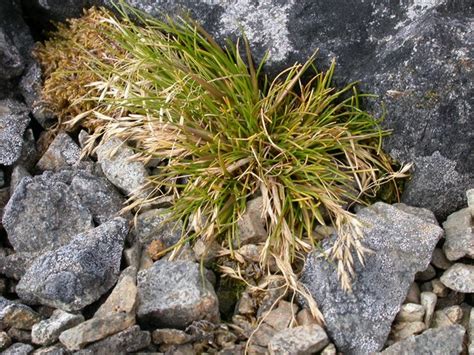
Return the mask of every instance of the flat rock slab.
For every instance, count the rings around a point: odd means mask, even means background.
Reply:
[[[127,329],[95,343],[87,347],[83,350],[84,354],[104,355],[117,354],[127,354],[141,350],[149,346],[151,342],[150,332],[141,330],[139,326],[135,325]]]
[[[453,325],[441,328],[430,329],[417,336],[412,336],[402,341],[396,343],[384,350],[381,354],[388,355],[411,354],[429,354],[433,355],[460,354],[462,351],[462,347],[465,330],[461,325]]]
[[[328,334],[333,340],[338,350],[348,354],[368,353],[380,350],[388,337],[392,323],[404,300],[417,272],[425,270],[429,263],[436,244],[443,232],[439,226],[426,222],[412,214],[408,214],[393,206],[379,202],[370,207],[360,210],[357,214],[358,219],[363,223],[364,245],[375,253],[366,255],[366,266],[362,266],[354,254],[356,278],[353,282],[353,293],[343,292],[338,281],[335,265],[321,256],[321,252],[314,252],[308,258],[301,281],[305,284],[315,299],[325,318]],[[324,249],[332,245],[334,237],[323,244]]]
[[[322,350],[330,342],[323,328],[318,325],[314,324],[312,325],[300,326],[292,328],[284,329],[273,336],[268,346],[271,355],[277,355],[282,354],[289,355],[293,355],[312,354]]]
[[[177,261],[173,262],[161,260],[154,263],[152,267],[138,273],[138,289],[139,303],[137,314],[140,321],[153,326],[183,329],[194,321],[205,320],[215,322],[219,320],[218,301],[211,284],[201,272],[199,264],[188,261]]]
[[[6,99],[8,100],[0,100],[0,165],[11,165],[20,158],[23,144],[23,134],[30,121],[28,108],[23,104],[14,100]],[[0,34],[0,43],[1,41],[1,32]]]
[[[92,303],[111,288],[117,281],[120,271],[120,264],[124,241],[128,231],[128,222],[122,218],[116,218],[85,233],[77,235],[70,243],[52,252],[48,252],[37,258],[17,285],[16,291],[20,298],[29,303],[46,305],[66,311],[77,311]]]
[[[58,340],[59,336],[62,332],[79,324],[84,322],[84,317],[80,314],[73,314],[65,312],[61,310],[55,310],[50,318],[42,321],[36,324],[32,328],[32,341],[34,344],[49,345],[53,344]]]

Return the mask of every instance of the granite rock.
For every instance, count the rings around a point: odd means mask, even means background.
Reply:
[[[35,324],[32,328],[32,342],[35,344],[39,344],[44,346],[53,344],[58,340],[59,336],[62,332],[79,324],[84,321],[84,317],[80,314],[74,314],[68,313],[58,309],[59,310],[55,310],[50,318]]]
[[[445,231],[445,242],[443,245],[443,250],[446,256],[450,261],[454,261],[466,256],[474,259],[474,227],[472,221],[473,217],[469,208],[464,208],[448,216],[447,220],[442,224]]]
[[[295,355],[312,354],[322,350],[328,345],[329,340],[323,328],[318,325],[309,325],[307,326],[299,326],[282,330],[273,336],[268,346],[269,352],[273,355],[280,354]]]
[[[109,337],[94,343],[86,347],[85,350],[90,352],[95,355],[124,354],[134,353],[135,352],[143,349],[149,346],[151,342],[150,332],[141,330],[139,326],[135,325]]]
[[[456,263],[444,272],[440,279],[442,283],[451,289],[458,292],[467,293],[474,293],[474,265],[469,265],[458,263]]]
[[[28,108],[23,104],[21,102],[10,99],[0,100],[0,165],[13,165],[20,157],[23,144],[23,135],[30,121]]]
[[[166,221],[171,215],[164,209],[152,209],[139,214],[136,218],[135,231],[138,238],[143,245],[147,247],[152,243],[158,239],[163,244],[164,248],[168,248],[178,243],[183,234],[183,225],[181,221]]]
[[[218,301],[212,286],[207,279],[202,277],[199,264],[187,261],[179,261],[173,262],[161,260],[154,263],[151,267],[138,273],[138,289],[139,303],[137,315],[141,322],[158,327],[166,327],[182,329],[190,325],[193,321],[204,320],[215,322],[219,320]]]
[[[374,252],[366,256],[364,268],[354,255],[356,277],[353,282],[353,293],[347,293],[341,289],[334,264],[323,258],[318,258],[319,252],[313,252],[307,260],[301,281],[305,284],[315,299],[326,321],[327,330],[339,351],[347,353],[361,353],[381,350],[390,332],[390,327],[404,300],[416,273],[425,269],[429,263],[434,249],[443,232],[439,226],[426,222],[412,214],[408,214],[395,207],[380,202],[357,212],[357,218],[363,223],[364,245]],[[333,243],[335,239],[330,239],[323,244],[324,250]]]
[[[74,235],[92,229],[92,217],[88,209],[83,206],[79,198],[70,187],[62,174],[55,174],[46,172],[41,175],[30,178],[26,177],[20,183],[5,208],[3,219],[3,224],[11,244],[17,252],[32,252],[52,250],[69,242]]]
[[[454,354],[460,354],[462,350],[462,346],[465,330],[462,326],[456,325],[435,329],[430,329],[417,336],[412,336],[402,341],[396,343],[384,350],[381,354],[388,355],[411,354],[431,354],[435,355]]]
[[[115,284],[120,274],[120,265],[123,246],[128,230],[128,222],[121,218],[116,218],[87,232],[78,235],[68,244],[54,251],[48,252],[37,258],[20,281],[16,289],[19,296],[24,300],[31,303],[41,304],[58,308],[67,311],[76,311],[81,309],[95,301]]]
[[[46,151],[38,162],[37,164],[37,168],[42,171],[47,170],[57,171],[69,166],[73,166],[79,163],[81,156],[81,149],[72,139],[67,133],[60,132],[51,143]]]
[[[6,299],[0,296],[0,323],[1,327],[9,328],[13,327],[19,329],[31,329],[33,325],[41,321],[41,317],[38,313],[34,311],[29,307],[20,303],[16,303]]]
[[[23,343],[15,343],[1,353],[4,355],[27,355],[33,352],[34,348],[32,345]]]

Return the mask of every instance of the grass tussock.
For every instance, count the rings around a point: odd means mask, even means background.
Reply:
[[[393,172],[389,157],[381,151],[381,139],[388,133],[380,128],[379,121],[360,107],[362,97],[352,84],[339,90],[331,86],[335,63],[325,72],[320,72],[304,83],[302,76],[315,71],[313,58],[289,68],[270,81],[262,74],[263,62],[255,66],[246,40],[228,45],[224,50],[192,20],[166,18],[165,22],[150,18],[130,8],[122,9],[118,17],[105,10],[91,9],[81,18],[60,26],[51,39],[37,49],[36,54],[45,69],[44,98],[57,113],[63,127],[86,126],[95,138],[119,137],[133,147],[143,162],[161,161],[160,174],[150,177],[147,196],[137,192],[135,205],[155,200],[165,193],[173,196],[172,216],[187,223],[193,231],[185,239],[199,237],[208,242],[217,240],[233,255],[233,241],[238,238],[237,223],[251,197],[263,196],[262,215],[265,219],[268,235],[261,253],[261,265],[265,269],[270,259],[278,265],[278,273],[292,289],[311,299],[298,282],[293,265],[296,258],[318,246],[319,241],[314,234],[316,225],[329,224],[336,228],[339,238],[329,254],[335,260],[343,288],[349,289],[354,263],[351,253],[354,249],[361,262],[364,256],[361,227],[347,206],[356,203],[364,203],[376,196],[381,185],[404,175],[405,171]],[[223,269],[238,278],[238,269]],[[127,16],[132,11],[134,20]]]

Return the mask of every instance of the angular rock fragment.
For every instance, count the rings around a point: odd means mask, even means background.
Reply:
[[[58,343],[51,346],[46,347],[42,347],[38,349],[33,352],[33,355],[68,355],[70,354],[65,348],[62,344]]]
[[[247,244],[254,244],[265,241],[268,236],[265,227],[265,221],[262,217],[263,203],[263,197],[258,197],[249,201],[248,201],[246,210],[237,223],[238,229],[238,240],[234,240],[234,247],[238,247]]]
[[[459,325],[454,325],[452,326],[435,329],[430,329],[417,336],[412,336],[402,341],[396,343],[384,350],[381,354],[388,355],[411,354],[431,354],[435,355],[454,354],[460,354],[462,350],[462,346],[465,329]]]
[[[436,225],[426,222],[412,214],[408,214],[395,207],[382,203],[377,203],[359,211],[356,216],[363,224],[364,245],[374,252],[366,255],[365,266],[361,265],[354,255],[355,276],[352,293],[347,293],[341,289],[334,264],[323,258],[318,258],[319,252],[313,253],[308,259],[303,274],[302,281],[311,292],[325,318],[327,330],[339,351],[350,353],[379,351],[385,343],[393,321],[407,293],[416,273],[425,269],[429,264],[433,250],[443,231]],[[335,239],[330,239],[322,246],[326,249],[333,243]]]
[[[19,159],[22,150],[23,142],[23,135],[30,120],[28,108],[20,102],[9,99],[4,100],[0,100],[0,165],[11,165]],[[1,40],[1,31],[0,33],[0,42]]]
[[[14,191],[18,185],[24,177],[31,177],[31,175],[28,171],[23,165],[19,164],[17,164],[13,169],[10,179],[10,194],[13,195]]]
[[[87,346],[84,350],[90,352],[95,355],[126,354],[129,354],[145,348],[149,346],[151,342],[150,332],[141,330],[139,326],[135,325],[116,334]]]
[[[214,322],[219,320],[218,302],[217,297],[211,285],[201,272],[199,264],[187,261],[179,261],[173,262],[161,260],[154,263],[151,267],[138,273],[138,287],[139,303],[137,315],[141,322],[158,327],[166,327],[182,329],[197,320],[207,320]]]
[[[429,328],[431,324],[437,300],[437,295],[431,292],[422,292],[420,296],[421,301],[421,305],[423,305],[425,309],[425,311],[424,322],[426,327]]]
[[[2,331],[0,331],[0,351],[5,349],[11,345],[12,341],[11,339],[6,332]]]
[[[135,317],[131,315],[123,313],[116,313],[103,318],[92,318],[80,324],[61,333],[59,340],[68,350],[73,351],[79,350],[88,344],[105,338],[108,336],[115,334],[132,326],[135,324]]]
[[[74,235],[92,229],[92,217],[88,209],[82,205],[81,201],[66,183],[61,176],[47,172],[41,175],[30,178],[24,178],[20,183],[5,208],[3,219],[3,224],[11,244],[17,252],[34,252],[52,250],[69,242]]]
[[[168,221],[170,214],[164,209],[153,209],[137,215],[135,229],[137,237],[144,246],[147,247],[152,243],[157,240],[161,242],[165,249],[178,243],[183,233],[183,225],[181,221]]]
[[[41,321],[41,317],[38,313],[34,311],[29,307],[25,305],[18,303],[13,302],[4,298],[0,296],[0,324],[2,328],[4,327],[9,328],[13,327],[19,329],[31,329],[33,325]]]
[[[426,326],[424,322],[418,321],[412,322],[399,322],[394,324],[392,328],[391,339],[397,341],[408,338],[410,336],[417,334],[419,334],[425,330],[426,330]]]
[[[152,332],[151,337],[152,335],[152,340],[154,344],[180,345],[189,342],[193,339],[192,336],[181,330],[175,329],[169,329],[163,328],[165,329],[157,329]]]
[[[474,265],[469,265],[458,263],[456,263],[443,273],[440,279],[442,283],[451,289],[458,292],[467,293],[474,293]]]
[[[37,167],[38,169],[43,171],[47,170],[58,171],[65,167],[70,167],[79,163],[81,156],[81,149],[72,139],[67,133],[60,132],[51,143],[46,151],[38,162]]]
[[[42,254],[41,252],[20,252],[4,256],[0,256],[0,273],[11,279],[20,280],[27,270],[38,256]]]
[[[1,353],[4,355],[26,355],[31,353],[34,349],[33,345],[22,343],[15,343],[8,348],[4,351]]]
[[[310,354],[318,352],[328,345],[329,340],[323,328],[317,325],[310,325],[308,326],[300,326],[293,328],[284,329],[273,336],[268,346],[269,351],[271,355],[282,354],[294,355],[305,354]]]
[[[73,314],[65,312],[61,310],[55,310],[50,318],[35,324],[32,328],[32,342],[35,344],[46,345],[50,345],[54,343],[58,340],[59,336],[62,332],[79,324],[84,321],[84,317],[80,314]]]
[[[448,260],[454,261],[466,256],[474,259],[474,231],[471,212],[469,208],[464,208],[448,216],[447,220],[442,224],[445,231],[445,242],[443,246],[443,250]]]
[[[115,284],[118,278],[123,245],[128,231],[128,222],[122,218],[116,218],[85,233],[79,234],[68,244],[54,251],[46,253],[37,258],[17,285],[17,293],[24,300],[31,303],[37,303],[54,307],[67,311],[76,311],[81,309],[95,301]]]
[[[425,307],[422,305],[410,303],[407,303],[402,305],[399,312],[396,317],[396,320],[402,322],[408,322],[423,321],[424,319],[425,311]]]
[[[137,302],[137,288],[136,281],[137,269],[134,267],[129,267],[122,272],[118,281],[112,292],[107,299],[95,313],[94,317],[98,318],[107,316],[114,313],[118,313],[122,312],[131,314],[134,312]]]
[[[97,148],[98,161],[101,166],[104,173],[108,180],[118,188],[128,195],[139,190],[146,182],[148,174],[143,164],[132,159],[134,154],[131,148],[117,138],[112,138]]]

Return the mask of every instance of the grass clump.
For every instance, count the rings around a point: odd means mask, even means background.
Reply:
[[[160,173],[150,178],[146,196],[137,191],[135,206],[158,199],[163,194],[173,195],[173,217],[182,220],[194,230],[182,239],[203,238],[205,242],[218,241],[233,254],[233,243],[238,237],[237,222],[246,209],[247,202],[257,195],[263,198],[262,216],[265,220],[268,234],[260,255],[260,263],[266,270],[270,259],[278,266],[279,274],[292,289],[312,299],[298,283],[293,265],[295,260],[319,245],[314,232],[316,225],[330,224],[338,231],[338,239],[329,254],[335,260],[343,287],[349,290],[353,267],[352,250],[363,261],[364,249],[359,221],[346,208],[353,203],[365,203],[376,195],[381,185],[404,174],[393,172],[390,158],[381,151],[381,139],[388,133],[380,128],[379,121],[361,108],[361,96],[351,84],[339,90],[331,86],[335,63],[325,72],[317,73],[304,83],[302,76],[315,72],[314,58],[283,71],[271,82],[262,74],[263,62],[255,66],[246,40],[221,48],[198,24],[188,19],[154,20],[130,8],[121,8],[119,17],[104,9],[90,9],[83,17],[61,26],[51,39],[37,49],[37,55],[46,70],[44,97],[58,114],[62,126],[70,129],[79,125],[88,127],[94,138],[105,140],[110,137],[119,137],[133,147],[142,162],[161,161]],[[226,272],[235,276],[240,272],[226,268]]]

